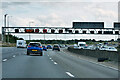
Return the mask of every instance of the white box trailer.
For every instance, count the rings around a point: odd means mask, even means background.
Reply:
[[[86,42],[78,42],[78,45],[79,49],[84,49],[85,45],[86,47]]]
[[[27,46],[26,41],[24,40],[17,40],[16,47],[19,48],[26,48]]]

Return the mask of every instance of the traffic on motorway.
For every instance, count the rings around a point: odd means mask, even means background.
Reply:
[[[96,44],[99,49],[92,49],[94,48],[93,46],[88,48],[88,46],[92,46],[84,42],[78,42],[78,44],[69,44],[71,45],[65,44],[41,44],[41,42],[29,42],[27,45],[26,42],[23,40],[18,40],[16,44],[16,47],[4,47],[3,50],[4,51],[3,54],[3,78],[117,78],[118,76],[118,72],[119,72],[117,68],[114,64],[108,64],[107,61],[104,65],[104,62],[102,63],[97,62],[92,58],[79,55],[68,51],[68,48],[71,47],[76,50],[83,50],[81,49],[87,50],[85,49],[92,50],[102,50],[100,49],[104,46],[109,46],[109,44],[105,44],[101,43]],[[8,56],[12,56],[12,58],[8,58]],[[117,52],[114,50],[112,50],[112,52]],[[9,54],[7,53],[10,52]],[[52,75],[51,73],[52,71]]]
[[[89,45],[86,44],[86,42],[78,42],[78,44],[74,44],[73,47],[74,45],[74,49],[83,49],[96,50],[100,50],[113,51],[119,51],[115,48],[118,47],[118,44],[110,45],[107,43],[101,43]],[[115,47],[115,45],[116,45],[116,46]]]

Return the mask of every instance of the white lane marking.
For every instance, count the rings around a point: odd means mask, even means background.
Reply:
[[[49,55],[48,54],[48,56],[49,56]]]
[[[3,62],[7,61],[7,59],[4,59]]]
[[[74,77],[74,75],[73,75],[69,72],[67,72],[65,73],[71,77]]]
[[[55,61],[54,64],[57,64]]]
[[[51,61],[53,61],[52,59]]]
[[[17,56],[13,55],[14,58]]]
[[[53,58],[48,58],[51,59]]]

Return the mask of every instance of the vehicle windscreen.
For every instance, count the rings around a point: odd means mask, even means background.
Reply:
[[[85,44],[79,44],[79,46],[85,46]]]
[[[34,46],[37,47],[42,45],[38,43],[37,43],[30,43],[30,46]]]

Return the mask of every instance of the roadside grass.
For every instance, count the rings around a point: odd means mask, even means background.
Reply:
[[[0,46],[1,47],[16,47],[16,43],[2,43]]]

